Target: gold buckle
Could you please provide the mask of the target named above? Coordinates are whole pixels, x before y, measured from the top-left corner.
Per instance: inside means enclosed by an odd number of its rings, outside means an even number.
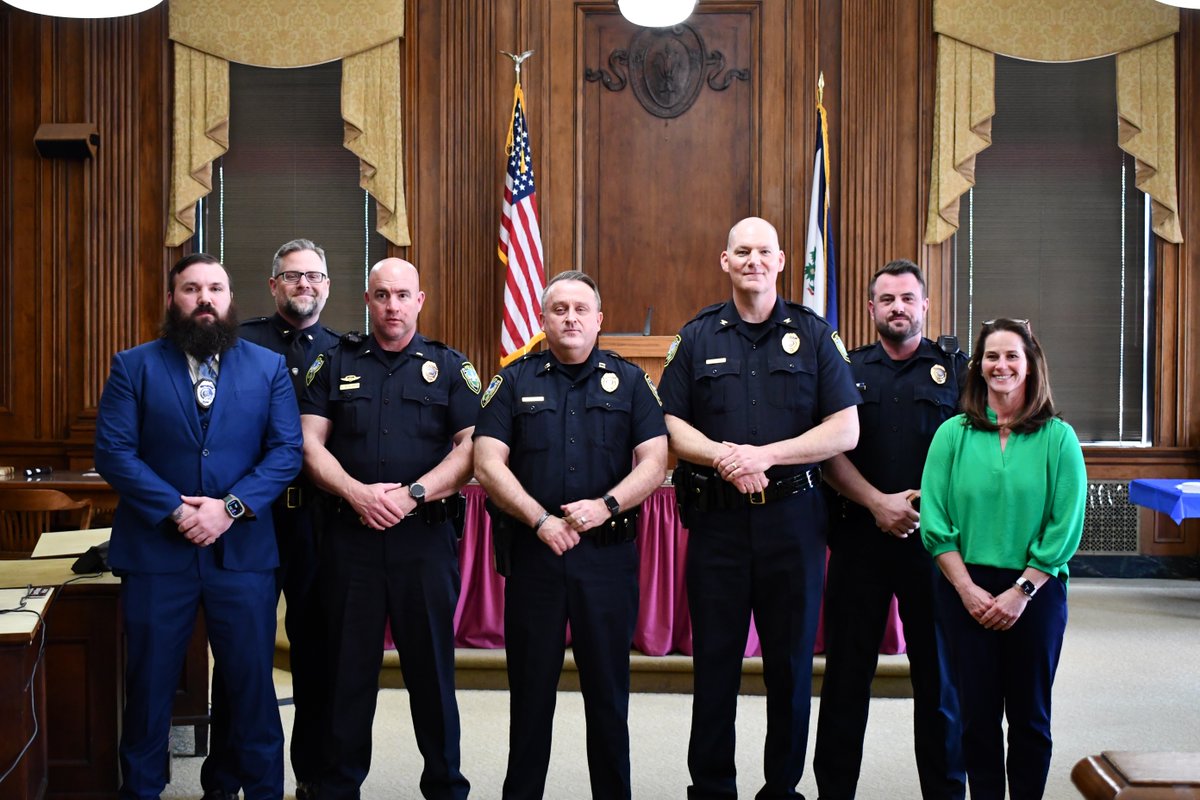
[[[301,499],[301,492],[300,487],[294,486],[290,486],[286,488],[285,502],[287,509],[296,509],[300,507]]]
[[[766,502],[765,493],[765,489],[749,494],[749,500],[751,505],[764,505]]]

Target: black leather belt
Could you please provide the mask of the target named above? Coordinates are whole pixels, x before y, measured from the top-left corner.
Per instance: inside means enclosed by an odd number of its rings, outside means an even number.
[[[303,488],[299,485],[292,485],[287,487],[283,495],[282,499],[286,508],[291,509],[298,509],[302,507],[305,501]]]
[[[713,471],[700,472],[693,468],[682,471],[677,468],[675,483],[678,500],[702,511],[735,509],[749,505],[762,505],[808,491],[821,485],[821,466],[816,466],[791,476],[773,481],[763,491],[747,494],[740,493],[733,484],[724,480]]]

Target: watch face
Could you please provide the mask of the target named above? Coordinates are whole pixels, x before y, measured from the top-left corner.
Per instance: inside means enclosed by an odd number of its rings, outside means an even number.
[[[418,504],[424,502],[426,493],[425,488],[422,484],[414,483],[408,486],[410,495]]]
[[[242,516],[245,510],[243,504],[237,498],[231,497],[226,500],[225,506],[230,516],[236,518]]]

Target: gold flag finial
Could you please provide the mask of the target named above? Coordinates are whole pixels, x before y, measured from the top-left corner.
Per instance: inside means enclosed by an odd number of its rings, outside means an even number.
[[[823,71],[820,70],[817,84],[818,92],[818,104],[823,106],[823,93],[825,82]],[[519,73],[519,67],[518,69],[518,75]]]

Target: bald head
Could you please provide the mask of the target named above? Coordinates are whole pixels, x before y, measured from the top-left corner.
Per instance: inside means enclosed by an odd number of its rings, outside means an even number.
[[[368,286],[365,296],[370,315],[372,331],[384,350],[398,351],[404,349],[412,339],[416,330],[417,320],[426,296],[420,289],[418,272],[413,264],[398,258],[387,258],[375,264],[368,274]]]
[[[775,249],[779,250],[779,241],[777,232],[774,226],[766,220],[756,217],[748,217],[738,222],[730,229],[727,240],[727,250],[732,250],[737,241],[746,239],[756,241],[768,241],[774,244]]]

